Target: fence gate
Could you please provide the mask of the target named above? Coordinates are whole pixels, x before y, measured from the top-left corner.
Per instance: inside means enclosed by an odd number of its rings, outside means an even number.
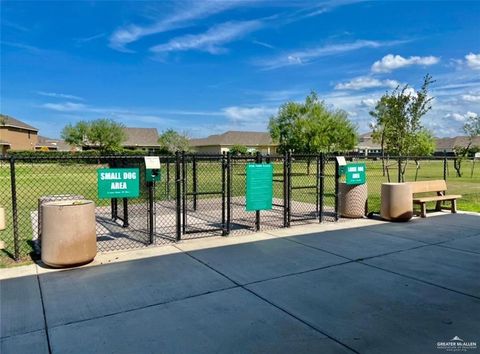
[[[323,200],[321,197],[323,189],[323,176],[322,166],[323,158],[318,155],[296,155],[288,154],[287,168],[288,188],[288,224],[300,222],[321,221],[323,205]]]
[[[193,238],[195,234],[200,237],[210,233],[227,234],[226,221],[226,209],[225,202],[227,191],[226,185],[227,171],[227,160],[225,155],[198,155],[182,154],[181,168],[182,182],[182,191],[181,210],[182,218],[181,223],[183,238]]]

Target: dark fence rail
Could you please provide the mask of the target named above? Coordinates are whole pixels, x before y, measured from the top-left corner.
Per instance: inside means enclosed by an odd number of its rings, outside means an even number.
[[[5,209],[6,228],[0,231],[0,239],[3,243],[2,257],[20,260],[31,254],[38,254],[41,246],[41,203],[51,200],[83,198],[93,200],[96,205],[97,239],[100,252],[167,244],[185,239],[215,235],[239,235],[256,231],[290,226],[302,223],[335,221],[339,219],[338,209],[339,197],[338,186],[343,177],[339,176],[335,157],[323,154],[295,154],[271,155],[193,154],[178,153],[173,156],[159,156],[161,163],[161,180],[157,182],[146,182],[144,156],[17,156],[0,159],[0,206]],[[446,179],[450,193],[464,195],[459,202],[459,209],[480,211],[480,165],[480,161],[462,159],[461,176],[457,174],[458,158],[446,156],[410,157],[367,157],[357,156],[346,156],[347,161],[365,162],[367,167],[368,203],[370,211],[378,211],[380,207],[380,185],[389,182],[437,179]],[[97,192],[97,169],[110,167],[137,167],[140,172],[140,196],[132,199],[99,199]],[[246,212],[246,167],[247,163],[271,163],[273,168],[273,210]]]

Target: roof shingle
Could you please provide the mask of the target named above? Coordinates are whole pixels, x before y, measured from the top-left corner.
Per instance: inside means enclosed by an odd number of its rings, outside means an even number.
[[[0,124],[1,126],[14,127],[27,130],[32,131],[38,132],[38,129],[19,120],[9,116],[8,115],[0,114]]]
[[[228,131],[222,134],[212,135],[205,138],[195,139],[190,139],[190,146],[194,147],[201,146],[230,146],[234,145],[257,146],[275,146],[279,144],[274,143],[269,133],[265,132],[241,131]]]

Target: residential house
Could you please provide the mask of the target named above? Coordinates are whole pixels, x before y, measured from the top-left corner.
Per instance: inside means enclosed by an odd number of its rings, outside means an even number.
[[[122,144],[122,148],[129,150],[143,150],[149,152],[159,152],[160,148],[160,144],[158,142],[159,137],[158,132],[156,128],[137,128],[127,127],[123,128],[127,138]],[[97,146],[93,144],[86,143],[82,148],[84,150],[93,150],[97,148]]]
[[[380,144],[376,142],[374,142],[372,136],[372,132],[367,132],[369,133],[360,134],[358,143],[355,147],[354,152],[357,154],[364,156],[380,156],[382,152],[382,149]]]
[[[35,150],[38,151],[69,151],[71,152],[76,151],[80,151],[81,149],[70,145],[68,144],[63,140],[57,139],[53,139],[38,135],[38,139],[37,143],[35,146]]]
[[[34,150],[38,140],[38,129],[31,126],[19,120],[7,115],[0,114],[0,155],[5,155],[9,149],[14,150]]]
[[[193,139],[190,140],[190,145],[192,149],[199,153],[214,154],[220,154],[224,152],[228,152],[234,145],[239,145],[246,146],[250,152],[258,151],[264,154],[274,154],[277,152],[278,144],[273,141],[269,133],[265,132],[241,131],[228,131],[222,134],[211,135],[205,138]]]
[[[467,147],[469,143],[469,137],[465,136],[455,136],[457,137],[435,138],[435,155],[440,156],[445,154],[450,155],[454,155],[454,147]],[[473,138],[472,146],[480,146],[480,135]]]

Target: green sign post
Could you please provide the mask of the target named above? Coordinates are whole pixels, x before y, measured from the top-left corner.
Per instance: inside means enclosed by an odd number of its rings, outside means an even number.
[[[140,174],[138,168],[105,168],[103,169],[98,169],[97,172],[98,197],[101,199],[116,198],[135,198],[139,196],[139,186]]]
[[[353,185],[364,184],[366,180],[366,167],[365,163],[349,163],[346,167],[346,184],[349,185]]]
[[[251,163],[246,165],[246,211],[272,210],[273,188],[273,166],[270,164],[261,164]]]

